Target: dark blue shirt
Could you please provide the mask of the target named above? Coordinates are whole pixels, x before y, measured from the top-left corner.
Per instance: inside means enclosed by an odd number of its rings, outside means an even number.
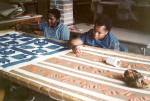
[[[109,32],[103,39],[99,40],[94,39],[90,36],[93,34],[93,29],[92,29],[87,32],[81,35],[80,38],[83,42],[84,44],[92,46],[104,48],[118,50],[123,51],[127,51],[127,48],[124,47],[120,45],[119,41],[118,40],[113,34]]]

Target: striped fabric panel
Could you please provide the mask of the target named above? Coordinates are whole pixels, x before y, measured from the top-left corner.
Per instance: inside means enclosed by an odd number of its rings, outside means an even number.
[[[112,51],[108,49],[106,49],[94,47],[91,48],[90,46],[85,46],[80,48],[84,51],[86,51],[96,53],[105,55],[109,56],[113,56],[121,58],[124,58],[130,60],[139,61],[146,62],[150,62],[150,57],[148,56],[139,55],[130,53],[116,51]]]
[[[87,101],[87,100],[92,101],[92,100],[99,101],[103,101],[101,100],[108,101],[112,100],[117,101],[149,101],[150,99],[150,89],[140,89],[127,87],[123,81],[123,74],[124,72],[128,67],[129,64],[131,69],[132,68],[137,70],[141,72],[145,75],[150,75],[149,70],[150,64],[146,61],[141,62],[133,59],[129,59],[129,61],[123,57],[120,58],[122,63],[121,67],[114,67],[109,65],[102,61],[104,60],[109,56],[107,55],[101,54],[97,55],[93,52],[85,51],[80,57],[76,57],[75,55],[68,51],[69,53],[62,55],[61,54],[47,59],[40,62],[31,63],[31,65],[24,66],[18,69],[13,70],[12,73],[18,74],[19,75],[23,75],[23,77],[27,77],[27,79],[31,79],[31,81],[41,83],[45,83],[41,85],[47,84],[50,88],[55,88],[56,93],[55,97],[55,99],[61,99],[62,101],[63,97],[62,96],[60,97],[56,96],[57,94],[62,93],[62,95],[66,95],[68,94],[71,98],[67,101],[71,100],[75,99],[74,98],[82,100]],[[134,67],[139,67],[137,68]]]

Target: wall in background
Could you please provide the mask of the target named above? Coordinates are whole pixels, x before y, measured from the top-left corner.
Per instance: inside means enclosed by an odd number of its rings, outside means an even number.
[[[62,15],[61,20],[62,22],[67,25],[73,24],[73,0],[50,0],[50,8],[58,8],[61,12],[61,17]]]

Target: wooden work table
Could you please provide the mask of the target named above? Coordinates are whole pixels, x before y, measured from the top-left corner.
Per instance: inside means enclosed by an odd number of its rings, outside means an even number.
[[[150,74],[150,57],[146,56],[116,51],[112,51],[112,50],[93,47],[85,46],[81,48],[83,54],[77,57],[70,49],[66,49],[61,52],[55,49],[63,47],[61,46],[58,47],[59,44],[50,43],[49,45],[51,45],[41,49],[50,48],[52,52],[54,49],[56,53],[51,52],[51,54],[42,56],[43,55],[38,55],[38,57],[33,60],[26,62],[14,65],[7,68],[2,68],[0,71],[0,76],[1,76],[13,82],[17,83],[21,85],[49,96],[54,99],[62,101],[108,101],[112,100],[117,101],[129,101],[135,99],[147,99],[144,101],[150,101],[150,89],[140,89],[128,87],[123,81],[123,75],[124,71],[130,68],[135,69],[142,73],[142,74],[146,76]],[[104,61],[109,57],[115,57],[120,59],[120,66],[116,67],[108,64]],[[28,47],[27,50],[25,48],[22,52],[29,51],[28,53],[35,52],[28,49],[29,48],[35,48],[33,43],[31,44],[26,44]],[[17,50],[15,51],[20,51],[23,49]],[[15,56],[13,55],[11,58]]]

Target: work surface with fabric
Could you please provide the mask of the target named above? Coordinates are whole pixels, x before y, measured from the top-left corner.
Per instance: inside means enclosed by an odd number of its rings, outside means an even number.
[[[25,58],[22,63],[17,64],[5,65],[3,64],[10,64],[10,62],[1,62],[2,69],[0,75],[6,78],[19,84],[37,91],[47,95],[54,99],[61,100],[70,101],[74,100],[79,101],[79,100],[90,101],[108,101],[112,100],[117,101],[150,101],[150,89],[148,88],[143,89],[137,88],[128,87],[123,81],[123,74],[125,70],[130,69],[136,69],[136,70],[149,78],[150,72],[150,57],[143,56],[139,55],[126,53],[104,49],[86,46],[82,48],[82,55],[77,57],[73,54],[71,50],[67,50],[60,44],[49,41],[43,42],[44,38],[40,42],[38,38],[33,38],[25,44],[19,37],[15,40],[23,44],[21,44],[14,46],[2,41],[1,44],[3,45],[1,49],[5,49],[6,47],[12,50],[6,55],[7,51],[0,51],[2,59],[5,55],[10,58],[15,58],[10,53],[16,52],[19,54],[27,54],[27,56],[20,55]],[[116,67],[108,64],[104,61],[109,57],[117,57],[120,61],[120,65]],[[43,47],[45,43],[54,44],[43,48],[48,51],[39,50],[40,46],[36,47],[37,43]],[[26,63],[25,60],[29,58],[33,60]],[[60,49],[65,49],[58,52],[56,50]],[[6,35],[5,37],[10,37],[10,35]],[[5,40],[4,36],[1,40]],[[39,52],[41,54],[36,54]],[[30,49],[34,46],[34,48]],[[12,59],[9,60],[12,61]]]
[[[36,59],[41,59],[41,57],[51,55],[57,53],[66,49],[62,44],[45,38],[36,38],[32,36],[16,32],[9,32],[11,33],[7,33],[4,35],[0,36],[0,64],[1,68],[11,69],[12,67],[22,63],[22,64],[33,60]]]

